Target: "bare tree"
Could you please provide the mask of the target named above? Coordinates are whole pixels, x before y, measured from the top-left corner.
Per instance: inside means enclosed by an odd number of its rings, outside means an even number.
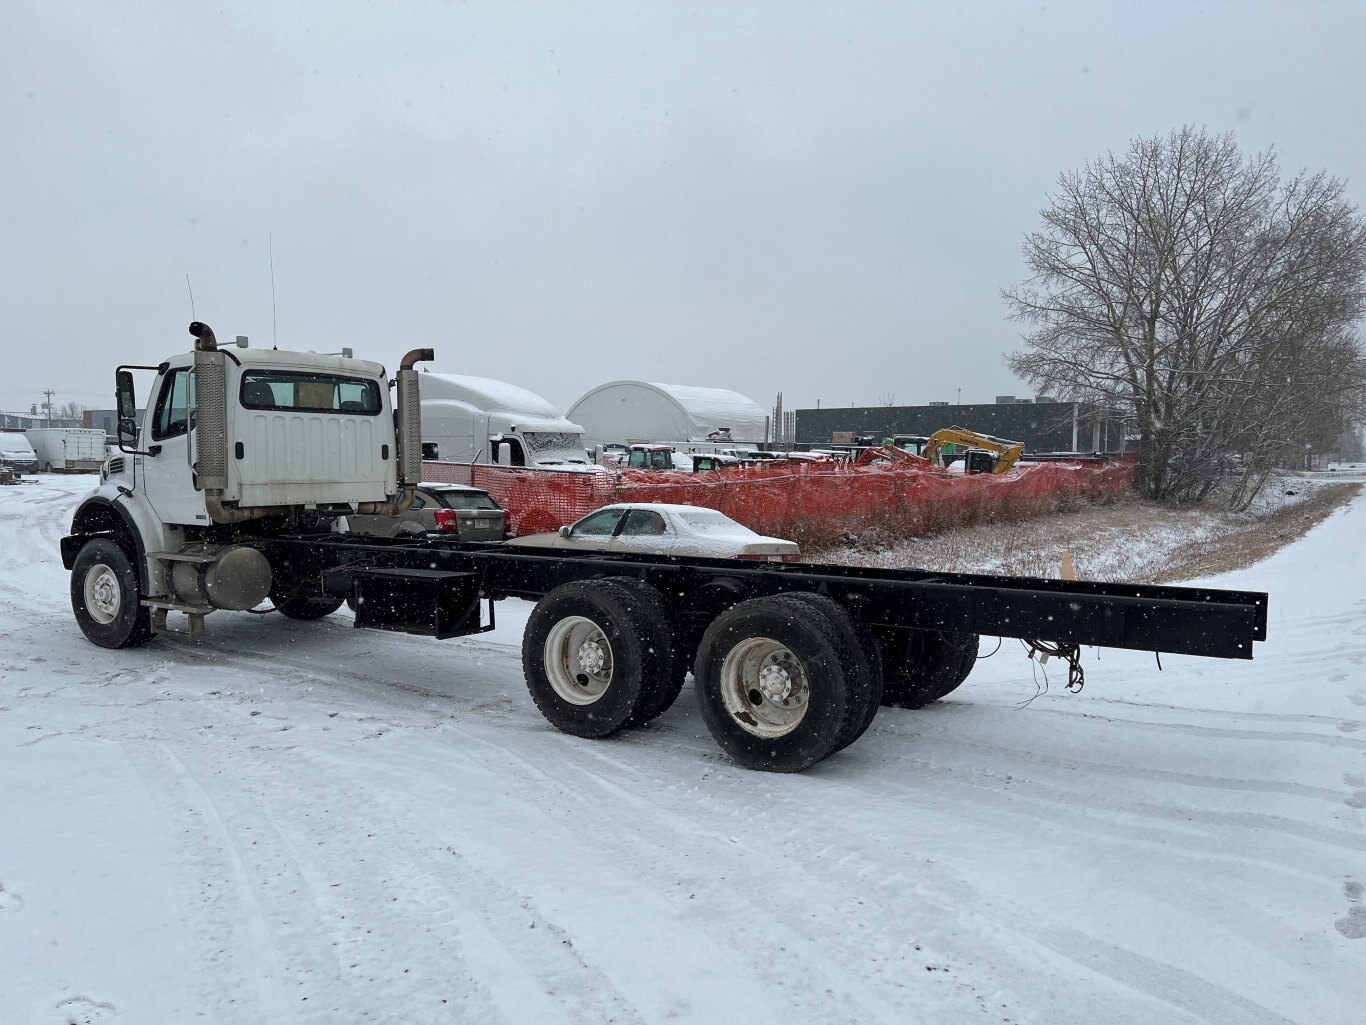
[[[897,403],[896,394],[891,392],[880,393],[877,400],[880,407],[894,407]]]
[[[1287,446],[1303,445],[1330,430],[1361,421],[1366,362],[1353,324],[1366,312],[1366,225],[1345,197],[1343,183],[1320,173],[1281,180],[1274,152],[1244,157],[1231,135],[1215,137],[1189,127],[1162,136],[1134,140],[1122,157],[1113,154],[1061,176],[1038,231],[1027,234],[1023,250],[1032,277],[1003,294],[1013,317],[1029,325],[1024,348],[1007,359],[1013,372],[1054,392],[1112,409],[1139,440],[1139,489],[1152,497],[1180,502],[1200,500],[1212,492],[1231,453],[1245,453],[1248,468],[1229,500],[1236,509],[1250,502]]]

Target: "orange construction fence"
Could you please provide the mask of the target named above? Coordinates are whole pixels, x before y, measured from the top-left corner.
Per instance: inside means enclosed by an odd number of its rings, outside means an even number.
[[[582,473],[487,465],[423,462],[424,481],[472,485],[487,490],[509,511],[510,529],[518,535],[551,531],[605,505],[623,501],[689,504],[715,508],[759,533],[813,540],[880,527],[912,536],[951,526],[1042,515],[1079,501],[1100,502],[1112,500],[1131,486],[1135,463],[1121,460],[1100,464],[1044,463],[1019,465],[1003,475],[970,475],[884,464],[860,467],[834,462],[791,463],[775,467],[742,467],[701,473],[616,470]]]

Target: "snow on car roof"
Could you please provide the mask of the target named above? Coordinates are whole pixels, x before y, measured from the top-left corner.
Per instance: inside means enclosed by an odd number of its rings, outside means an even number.
[[[636,502],[632,503],[615,503],[609,508],[634,509],[642,509],[680,513],[703,513],[729,519],[725,514],[717,510],[707,507],[685,504]]]
[[[440,491],[442,490],[487,493],[486,489],[479,488],[473,486],[453,483],[433,482],[422,482],[416,485],[416,486],[425,490],[432,491]]]
[[[721,512],[708,507],[680,504],[635,502],[631,503],[618,503],[603,507],[590,515],[606,511],[649,510],[663,513],[682,521],[686,525],[693,528],[703,528],[708,537],[719,538],[728,534],[750,541],[758,539],[781,541],[786,539],[768,537],[758,533]]]

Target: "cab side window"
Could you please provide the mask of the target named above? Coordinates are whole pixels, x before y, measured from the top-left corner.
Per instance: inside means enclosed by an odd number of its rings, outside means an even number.
[[[154,440],[160,441],[186,434],[190,426],[195,397],[193,377],[189,368],[179,368],[168,372],[158,396],[154,412],[152,435]]]

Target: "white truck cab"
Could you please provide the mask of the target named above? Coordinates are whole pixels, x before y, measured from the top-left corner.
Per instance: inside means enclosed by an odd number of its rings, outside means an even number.
[[[114,648],[136,643],[162,627],[167,610],[188,613],[193,634],[202,629],[202,617],[215,609],[251,609],[269,596],[285,614],[310,619],[336,608],[335,600],[317,593],[310,580],[290,566],[272,565],[263,551],[271,536],[287,531],[328,530],[334,517],[350,513],[397,515],[408,509],[421,474],[419,377],[412,364],[433,358],[431,349],[412,349],[395,376],[397,410],[391,405],[386,371],[379,363],[327,354],[250,349],[241,337],[236,348],[220,348],[211,329],[197,321],[190,327],[195,349],[154,367],[120,367],[116,373],[120,448],[101,468],[101,484],[78,508],[62,555],[72,572],[73,604],[87,634]],[[141,429],[135,428],[133,370],[156,371]]]
[[[225,398],[222,428],[198,418],[202,372],[196,372],[195,354],[181,355],[163,364],[153,385],[140,436],[124,469],[165,524],[206,525],[214,522],[199,481],[207,448],[227,448],[219,503],[225,508],[356,506],[361,503],[386,501],[398,490],[394,428],[384,368],[377,363],[321,354],[242,348],[221,350]]]

